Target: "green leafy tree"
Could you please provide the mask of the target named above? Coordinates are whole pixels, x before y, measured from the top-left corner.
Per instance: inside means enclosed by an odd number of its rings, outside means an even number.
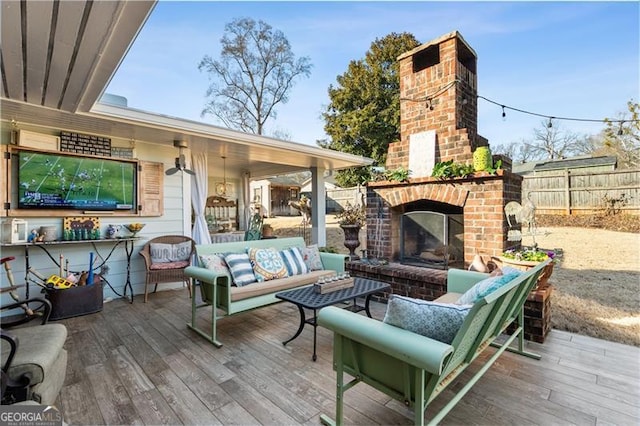
[[[337,84],[329,87],[328,91],[330,103],[322,115],[325,121],[325,131],[330,139],[316,142],[322,147],[372,158],[375,165],[384,165],[389,143],[400,138],[400,108],[399,81],[397,56],[416,47],[420,44],[411,33],[392,33],[374,41],[365,55],[364,59],[352,60],[345,72],[337,77]],[[336,181],[343,186],[354,186],[369,180],[370,174],[368,168],[354,168],[336,173]]]
[[[263,134],[265,122],[270,118],[276,118],[276,105],[288,102],[288,94],[297,77],[304,76],[308,77],[312,66],[308,57],[296,58],[287,39],[281,31],[275,30],[267,23],[247,18],[238,18],[225,25],[225,31],[221,41],[222,49],[218,61],[206,54],[199,64],[199,70],[208,72],[212,82],[205,95],[210,98],[202,112],[203,117],[208,114],[213,115],[228,127],[256,134]]]

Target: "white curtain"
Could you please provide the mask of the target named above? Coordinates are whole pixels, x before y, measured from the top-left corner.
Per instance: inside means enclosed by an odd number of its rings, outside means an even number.
[[[207,157],[205,153],[192,154],[192,167],[195,173],[192,177],[191,193],[192,204],[195,216],[192,234],[193,238],[197,244],[212,244],[205,217],[205,207],[208,189]]]

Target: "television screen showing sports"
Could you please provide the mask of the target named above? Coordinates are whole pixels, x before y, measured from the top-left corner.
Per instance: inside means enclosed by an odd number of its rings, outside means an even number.
[[[134,210],[136,189],[136,163],[116,160],[26,151],[19,151],[17,155],[19,160],[18,171],[18,208],[37,208],[111,211],[116,210]]]

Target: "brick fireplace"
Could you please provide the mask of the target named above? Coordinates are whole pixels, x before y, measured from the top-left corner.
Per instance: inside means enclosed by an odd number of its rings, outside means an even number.
[[[436,212],[455,219],[448,242],[441,247],[451,266],[463,268],[469,265],[476,253],[488,256],[498,255],[507,248],[508,224],[502,208],[508,202],[521,200],[521,177],[506,170],[499,171],[497,175],[476,172],[473,177],[441,180],[430,177],[434,163],[450,160],[463,163],[472,163],[473,151],[480,146],[488,146],[488,141],[477,133],[477,93],[476,54],[458,32],[452,32],[399,56],[401,139],[389,145],[386,168],[390,170],[403,167],[412,171],[409,182],[370,182],[367,189],[367,256],[373,258],[398,261],[410,251],[429,249],[429,253],[411,253],[423,257],[431,256],[434,249],[420,241],[416,244],[414,231],[402,232],[403,215],[410,212]],[[419,239],[425,233],[421,229]]]
[[[412,171],[409,182],[370,182],[367,187],[367,256],[371,259],[384,260],[388,262],[367,262],[351,261],[346,264],[352,275],[371,278],[389,283],[393,293],[432,301],[446,292],[447,267],[467,268],[476,254],[482,254],[485,260],[515,246],[514,242],[507,242],[508,225],[503,209],[507,202],[521,200],[521,177],[510,173],[510,161],[495,175],[476,173],[470,178],[440,180],[430,177],[435,162],[452,160],[471,164],[475,148],[488,145],[488,141],[477,134],[477,97],[476,54],[458,32],[453,32],[418,47],[400,56],[400,95],[401,139],[389,145],[386,167],[390,171],[401,166]],[[527,339],[543,343],[550,326],[550,301],[551,287],[531,293],[525,305],[525,335]],[[433,234],[440,232],[440,228],[448,228],[444,243],[454,248],[449,252],[445,251],[446,263],[437,267],[414,266],[419,262],[398,262],[426,253],[432,256],[442,255],[433,246]],[[431,216],[443,218],[441,225],[416,226],[412,223],[424,223]],[[373,297],[384,302],[386,294]],[[406,223],[411,223],[411,228],[406,229]]]

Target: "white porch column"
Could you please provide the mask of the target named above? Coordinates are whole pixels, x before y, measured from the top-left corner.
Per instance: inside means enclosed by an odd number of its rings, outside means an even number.
[[[251,215],[250,208],[251,203],[250,182],[250,172],[243,170],[241,179],[242,195],[239,199],[242,203],[239,210],[240,220],[240,229],[247,230],[248,228],[249,219]]]
[[[312,210],[312,234],[311,234],[313,243],[317,243],[321,247],[326,246],[326,198],[324,182],[324,168],[312,167],[310,169],[312,174],[311,178],[312,192],[311,196]]]

